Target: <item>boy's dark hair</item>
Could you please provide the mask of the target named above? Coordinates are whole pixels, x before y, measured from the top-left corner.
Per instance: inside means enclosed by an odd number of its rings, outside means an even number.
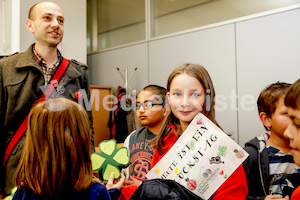
[[[277,82],[270,85],[263,89],[260,94],[257,101],[258,111],[259,113],[264,112],[265,112],[267,116],[271,117],[274,113],[278,104],[279,99],[283,96],[286,95],[288,90],[291,85],[292,84],[277,81]],[[264,126],[266,130],[270,131],[268,130],[270,129],[265,126]]]
[[[287,107],[291,107],[293,109],[300,109],[300,79],[298,79],[289,89],[286,95],[285,100],[284,102]]]
[[[148,91],[152,93],[153,95],[157,95],[157,96],[161,97],[162,101],[161,103],[164,103],[165,105],[166,101],[165,103],[166,99],[166,88],[163,87],[158,85],[149,85],[145,87],[141,90],[144,91]],[[137,95],[138,96],[140,93]]]

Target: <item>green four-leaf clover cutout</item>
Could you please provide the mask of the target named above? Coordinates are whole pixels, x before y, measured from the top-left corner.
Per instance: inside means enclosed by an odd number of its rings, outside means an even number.
[[[122,168],[126,168],[130,163],[130,160],[128,154],[128,150],[126,147],[122,147],[118,149],[117,150],[117,145],[116,140],[111,139],[113,140],[107,140],[103,141],[98,145],[100,150],[100,153],[96,152],[91,154],[92,166],[94,172],[99,172],[99,178],[102,180],[106,181],[108,180],[111,173],[112,172],[114,172],[114,177],[115,179],[120,178],[120,172]]]

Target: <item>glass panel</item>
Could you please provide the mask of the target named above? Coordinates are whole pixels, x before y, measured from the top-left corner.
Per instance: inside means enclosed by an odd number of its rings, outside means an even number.
[[[11,1],[9,0],[0,0],[0,55],[6,55],[11,54]]]
[[[295,4],[300,2],[300,0],[155,0],[153,5],[154,9],[154,28],[152,37],[159,36],[201,26],[223,21],[257,13],[270,10]]]
[[[145,38],[145,0],[98,0],[97,10],[98,40],[98,50],[112,47],[137,41],[144,40]]]

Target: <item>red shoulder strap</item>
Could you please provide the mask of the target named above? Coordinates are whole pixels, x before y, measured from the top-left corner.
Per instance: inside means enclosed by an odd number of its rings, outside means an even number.
[[[68,66],[70,60],[63,58],[62,64],[59,67],[53,76],[49,84],[48,84],[44,93],[39,99],[36,104],[41,103],[39,102],[47,100],[53,91],[53,88],[54,90],[56,84],[60,81],[64,74]],[[28,114],[16,132],[10,141],[5,151],[4,157],[3,160],[3,166],[5,166],[8,159],[11,153],[11,152],[20,139],[24,134],[26,131],[28,124]]]

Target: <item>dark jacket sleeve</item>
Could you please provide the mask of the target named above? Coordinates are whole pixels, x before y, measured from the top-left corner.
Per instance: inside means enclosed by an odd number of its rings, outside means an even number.
[[[252,175],[251,173],[251,169],[254,169],[252,168],[258,166],[257,159],[258,161],[258,154],[257,149],[253,148],[254,147],[246,146],[248,147],[244,147],[244,149],[249,155],[249,156],[243,163],[244,168],[247,179],[248,181],[251,175]]]
[[[260,162],[259,164],[260,158],[261,160],[260,155],[257,149],[252,146],[248,146],[244,147],[244,149],[249,155],[249,157],[245,160],[243,164],[247,180],[248,189],[248,193],[247,200],[264,200],[267,194],[265,193],[266,189],[268,192],[268,188],[264,189],[262,188],[266,187],[264,183],[265,179],[266,181],[266,176],[264,179],[262,176],[262,166]]]
[[[130,200],[139,200],[141,199],[146,200],[161,199],[176,200],[180,199],[189,200],[201,200],[203,199],[193,193],[183,186],[176,182],[172,180],[164,179],[152,179],[150,180],[144,180],[142,183],[134,193],[131,197]]]
[[[2,164],[5,150],[5,139],[6,131],[2,131],[4,130],[4,119],[5,113],[3,112],[7,109],[5,109],[5,105],[6,105],[4,101],[5,97],[4,97],[3,78],[2,67],[0,62],[0,131],[1,129],[0,138],[0,194],[5,194],[4,190],[5,178],[4,168]]]
[[[76,101],[77,99],[79,104],[80,104],[85,108],[89,116],[90,123],[91,129],[91,151],[92,153],[95,152],[94,137],[93,119],[92,110],[92,105],[91,105],[93,101],[91,98],[90,85],[89,77],[89,73],[88,66],[83,63],[77,61],[73,59],[70,61],[73,67],[74,66],[80,73],[80,80],[79,78],[80,84],[80,91],[78,91],[79,92],[82,93],[85,105],[82,101],[81,104],[78,99],[75,97],[75,93],[76,91],[74,91],[74,97]]]
[[[121,193],[121,190],[117,189],[118,188],[114,188],[109,190],[108,191],[108,192],[112,200],[117,200]]]
[[[93,118],[92,111],[88,111],[89,118],[90,122],[91,130],[91,151],[92,153],[95,152],[94,135]],[[89,72],[87,68],[84,78],[84,88],[86,89],[88,98],[92,102],[91,98],[90,89],[89,76]]]
[[[89,192],[89,198],[87,199],[92,200],[111,200],[111,197],[108,191],[105,186],[99,183],[93,183]]]

